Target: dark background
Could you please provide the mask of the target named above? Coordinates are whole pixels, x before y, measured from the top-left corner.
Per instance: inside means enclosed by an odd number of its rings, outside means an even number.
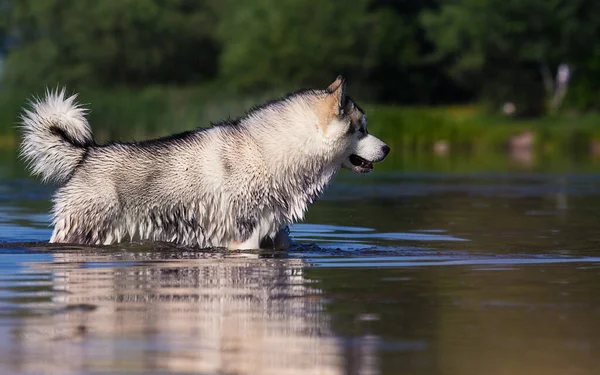
[[[506,101],[515,103],[520,114],[536,117],[547,113],[554,91],[552,86],[559,64],[567,64],[571,72],[569,90],[562,107],[582,112],[600,108],[600,46],[597,42],[600,24],[600,2],[593,0],[348,0],[341,1],[303,0],[119,0],[0,0],[0,43],[3,56],[1,90],[39,90],[47,86],[66,85],[75,91],[156,85],[181,86],[204,86],[236,95],[303,86],[323,86],[340,73],[346,75],[359,95],[370,102],[412,105],[429,105],[479,102],[496,108]]]

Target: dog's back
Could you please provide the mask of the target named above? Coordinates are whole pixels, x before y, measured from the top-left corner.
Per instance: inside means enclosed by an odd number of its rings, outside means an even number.
[[[103,145],[96,144],[84,115],[86,111],[74,102],[75,96],[68,97],[62,92],[48,92],[46,99],[36,100],[22,118],[24,136],[21,152],[31,167],[34,174],[41,174],[44,181],[52,181],[60,185],[54,199],[53,213],[55,229],[49,242],[97,244],[111,244],[127,238],[157,241],[170,241],[189,246],[212,247],[230,247],[252,236],[273,237],[288,218],[288,214],[280,212],[268,212],[282,206],[274,203],[272,180],[267,179],[260,148],[249,135],[244,133],[244,127],[234,124],[196,130],[142,142],[116,142]],[[258,225],[267,228],[257,232]]]

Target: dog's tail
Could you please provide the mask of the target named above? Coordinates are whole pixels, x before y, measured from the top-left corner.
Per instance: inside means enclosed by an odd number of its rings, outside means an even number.
[[[76,95],[65,97],[65,89],[57,90],[47,90],[44,98],[33,98],[29,104],[30,108],[24,110],[20,122],[23,132],[23,138],[20,150],[20,154],[27,162],[32,174],[41,175],[43,181],[52,181],[60,184],[66,181],[81,161],[89,147],[95,144],[90,127],[85,117],[87,110],[75,102]]]

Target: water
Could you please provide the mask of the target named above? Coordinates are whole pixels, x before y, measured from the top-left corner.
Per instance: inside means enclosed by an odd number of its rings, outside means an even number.
[[[48,210],[52,189],[13,170],[0,172],[0,322],[0,374],[97,374],[101,373],[178,374],[588,374],[600,374],[600,209],[600,174],[513,172],[483,173],[409,173],[377,171],[370,176],[340,175],[325,197],[311,208],[305,223],[294,226],[291,233],[301,245],[288,252],[235,252],[197,251],[165,245],[131,244],[109,247],[49,246]]]

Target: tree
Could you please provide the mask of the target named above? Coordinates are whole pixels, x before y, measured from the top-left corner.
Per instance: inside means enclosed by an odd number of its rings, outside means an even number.
[[[368,75],[368,82],[377,87],[379,100],[416,104],[425,104],[454,103],[472,99],[473,92],[468,89],[457,86],[450,78],[444,68],[449,63],[444,59],[433,59],[429,56],[434,52],[435,45],[428,38],[418,18],[423,11],[438,9],[440,0],[374,0],[370,11],[377,12],[377,29],[368,37],[377,45],[373,50],[376,55],[374,65]]]
[[[83,0],[8,0],[8,28],[14,43],[7,57],[3,82],[10,87],[42,87],[46,85],[64,84],[93,86],[134,85],[202,80],[216,75],[217,47],[212,36],[215,20],[205,2],[184,0],[131,0],[109,1]]]
[[[105,88],[115,86],[138,86],[156,84],[198,84],[212,80],[236,89],[259,91],[274,88],[323,85],[340,73],[348,76],[352,92],[370,101],[388,101],[408,103],[432,103],[451,100],[456,101],[465,97],[442,68],[448,61],[427,58],[434,45],[426,38],[418,16],[423,9],[436,9],[440,0],[351,0],[345,1],[295,0],[260,0],[252,1],[230,0],[130,0],[108,1],[84,0],[0,0],[0,38],[3,29],[10,40],[2,84],[11,88],[22,88],[29,91],[64,83],[77,91],[86,86]]]
[[[0,59],[6,51],[8,39],[8,24],[9,4],[8,0],[0,0]]]
[[[316,0],[258,0],[254,1],[224,0],[217,6],[219,17],[218,36],[223,48],[220,62],[221,72],[225,80],[238,88],[258,90],[277,86],[322,85],[340,73],[348,76],[352,91],[371,100],[431,103],[439,98],[438,94],[450,91],[446,77],[437,66],[438,62],[424,59],[432,45],[425,37],[417,16],[422,9],[436,7],[439,0],[409,1],[375,0],[324,1]]]
[[[516,102],[520,115],[536,115],[542,112],[544,107],[544,77],[548,77],[547,71],[555,71],[560,64],[567,63],[576,70],[583,68],[585,59],[589,56],[589,46],[594,44],[600,25],[600,5],[594,0],[462,0],[458,1],[445,1],[439,11],[425,11],[421,18],[429,36],[436,46],[435,59],[451,59],[455,62],[449,68],[450,74],[460,83],[480,89],[488,100],[496,106],[506,101]]]
[[[348,2],[309,0],[258,0],[254,1],[224,0],[218,6],[221,21],[218,30],[219,39],[223,46],[221,61],[222,73],[227,80],[242,88],[258,88],[276,86],[284,84],[312,84],[328,82],[339,73],[343,73],[360,76],[373,65],[373,45],[367,37],[376,24],[372,15],[367,10],[370,0],[348,0]]]

